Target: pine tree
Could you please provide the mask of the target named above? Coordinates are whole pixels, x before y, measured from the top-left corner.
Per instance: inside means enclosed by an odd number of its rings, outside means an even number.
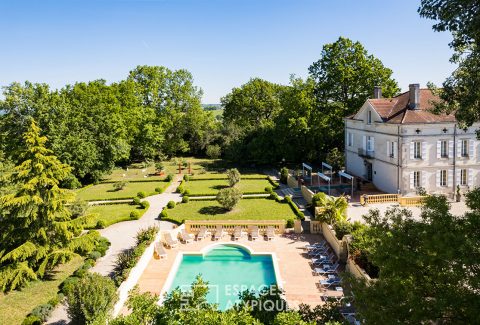
[[[45,145],[47,138],[40,135],[41,130],[32,118],[29,122],[29,127],[23,137],[25,144],[25,148],[21,155],[21,164],[15,167],[11,177],[12,182],[16,185],[16,191],[3,195],[0,199],[0,285],[1,291],[11,290],[21,287],[29,281],[42,277],[55,266],[68,260],[78,251],[91,249],[99,233],[78,237],[74,236],[80,233],[85,220],[81,219],[70,220],[70,212],[65,205],[74,199],[74,193],[59,187],[61,181],[70,175],[71,169],[68,165],[61,163]]]

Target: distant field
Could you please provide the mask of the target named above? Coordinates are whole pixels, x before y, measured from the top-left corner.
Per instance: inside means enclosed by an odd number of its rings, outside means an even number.
[[[228,187],[228,181],[225,179],[218,179],[214,180],[198,180],[190,181],[186,182],[185,187],[189,192],[189,195],[193,196],[196,195],[216,195],[220,189]],[[265,187],[271,186],[268,180],[264,179],[243,179],[235,186],[241,191],[245,194],[252,193],[260,193],[265,191]]]
[[[155,188],[159,187],[164,190],[169,184],[168,182],[160,181],[158,182],[132,182],[128,183],[124,189],[118,191],[114,191],[113,184],[109,183],[103,183],[91,186],[76,190],[77,198],[87,201],[100,200],[107,200],[125,198],[132,198],[136,196],[138,192],[143,191],[149,196],[156,194]]]
[[[179,222],[186,220],[262,220],[295,219],[296,217],[289,205],[285,203],[279,203],[273,200],[263,199],[242,199],[236,207],[231,211],[226,211],[215,201],[190,201],[187,203],[178,204],[175,208],[167,210],[168,217]]]
[[[217,109],[215,110],[211,110],[210,113],[211,111],[216,119],[223,117],[223,111],[225,110],[221,109]]]

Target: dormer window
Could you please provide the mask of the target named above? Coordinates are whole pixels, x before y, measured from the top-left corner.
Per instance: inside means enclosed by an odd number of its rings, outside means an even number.
[[[367,124],[371,124],[372,120],[372,112],[369,110],[367,114]]]

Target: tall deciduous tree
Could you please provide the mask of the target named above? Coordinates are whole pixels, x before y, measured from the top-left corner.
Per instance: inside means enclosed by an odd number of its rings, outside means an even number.
[[[478,91],[480,84],[480,7],[477,0],[422,0],[419,10],[420,15],[436,21],[432,28],[436,31],[451,31],[453,39],[449,46],[455,51],[450,61],[458,65],[458,68],[447,78],[443,84],[443,89],[438,92],[443,102],[437,104],[438,110],[449,113],[455,112],[456,118],[468,125],[480,120],[480,111],[479,107],[480,99],[480,94]]]
[[[480,307],[480,209],[480,190],[476,189],[467,195],[467,204],[471,211],[462,216],[453,216],[449,210],[449,204],[444,196],[432,196],[427,199],[419,220],[414,219],[410,211],[405,209],[393,209],[381,216],[377,210],[364,217],[369,227],[365,229],[370,244],[369,251],[369,258],[373,264],[379,267],[380,272],[377,280],[368,284],[364,281],[352,280],[357,309],[369,324],[419,324],[432,322],[442,324],[475,324],[480,322],[478,311]]]
[[[59,183],[70,174],[71,168],[67,165],[63,164],[53,155],[51,150],[45,148],[46,138],[40,135],[40,130],[34,121],[30,119],[28,128],[23,137],[25,143],[23,151],[19,153],[21,164],[16,167],[11,179],[18,187],[17,191],[5,195],[0,198],[0,287],[2,291],[15,289],[22,286],[29,281],[43,276],[48,270],[72,257],[75,251],[94,246],[95,235],[89,236],[74,237],[81,229],[84,219],[70,220],[70,212],[65,205],[73,200],[73,194],[67,190],[59,188]]]

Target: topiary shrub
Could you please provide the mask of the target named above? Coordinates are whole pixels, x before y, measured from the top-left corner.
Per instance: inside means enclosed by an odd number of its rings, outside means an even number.
[[[230,187],[232,187],[236,185],[241,179],[241,175],[238,169],[234,168],[232,169],[228,169],[226,172],[228,179],[228,180]]]
[[[188,195],[186,196],[190,195],[190,190],[189,189],[185,189],[183,192],[183,195]]]
[[[160,194],[161,193],[163,192],[163,188],[159,187],[156,187],[155,190],[155,192]]]
[[[173,209],[176,205],[177,204],[173,201],[169,201],[167,205],[168,210],[169,209]]]
[[[142,200],[138,197],[135,197],[133,200],[132,204],[135,205],[140,205],[141,201]]]
[[[265,192],[270,193],[270,194],[273,193],[273,188],[270,186],[266,186],[265,188]]]
[[[182,203],[188,203],[189,201],[189,196],[183,196],[182,199]]]
[[[174,176],[172,174],[168,174],[170,175],[167,175],[166,179],[164,179],[168,182],[171,182],[173,180]]]
[[[144,209],[148,209],[150,207],[150,203],[147,201],[142,201],[140,204],[140,206]]]
[[[139,219],[140,215],[141,214],[137,211],[132,211],[130,214],[130,218],[133,219]]]
[[[104,220],[98,220],[95,227],[97,229],[104,229],[106,226],[106,224]]]
[[[163,208],[159,216],[160,219],[167,219],[168,217],[167,209],[165,208]]]
[[[141,199],[146,197],[147,196],[146,192],[142,191],[141,191],[137,193],[137,197]]]
[[[242,192],[238,189],[234,187],[229,187],[231,188],[225,188],[220,190],[217,195],[216,199],[220,204],[223,207],[228,210],[232,210],[238,203],[240,200],[242,196]]]
[[[89,274],[75,283],[68,289],[67,296],[68,307],[67,311],[70,318],[74,324],[92,324],[106,317],[112,309],[117,298],[116,288],[114,282],[109,278],[95,273]]]
[[[294,219],[287,219],[286,226],[286,228],[293,228],[294,226]]]
[[[183,181],[184,179],[187,183],[190,179],[189,175],[185,174],[183,178]]]
[[[287,181],[289,173],[288,168],[284,167],[282,169],[281,167],[280,174],[280,182],[284,184],[287,184]]]

